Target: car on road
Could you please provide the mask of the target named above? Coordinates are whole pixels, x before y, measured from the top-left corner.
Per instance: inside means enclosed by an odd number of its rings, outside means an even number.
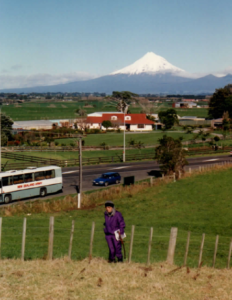
[[[102,177],[97,178],[94,180],[93,181],[93,185],[97,185],[108,186],[110,184],[116,184],[120,183],[121,179],[121,177],[119,173],[115,172],[107,172],[109,173],[104,173],[100,176]]]

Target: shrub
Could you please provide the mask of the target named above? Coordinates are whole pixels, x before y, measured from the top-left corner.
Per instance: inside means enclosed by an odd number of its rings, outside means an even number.
[[[104,150],[109,150],[109,146],[104,142],[100,144],[101,148],[102,146]]]
[[[216,137],[215,135],[214,140],[216,142],[220,141],[220,139],[217,135]]]
[[[111,121],[107,120],[105,120],[102,122],[102,126],[106,128],[107,129],[110,127],[112,127],[112,125]]]

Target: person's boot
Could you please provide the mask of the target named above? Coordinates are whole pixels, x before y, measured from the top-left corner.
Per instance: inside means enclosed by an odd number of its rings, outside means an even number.
[[[115,259],[113,260],[109,259],[108,262],[109,263],[116,263]]]
[[[118,262],[123,262],[123,256],[122,258],[118,258]]]

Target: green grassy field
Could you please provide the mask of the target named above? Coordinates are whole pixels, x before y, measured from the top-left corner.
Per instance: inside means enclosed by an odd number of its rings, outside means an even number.
[[[145,187],[143,191],[133,194],[128,190],[123,193],[121,199],[114,199],[117,209],[123,213],[125,219],[127,236],[126,247],[128,253],[131,225],[135,225],[135,234],[132,260],[136,262],[146,262],[150,227],[154,227],[151,261],[164,261],[166,258],[171,227],[178,227],[178,234],[175,261],[176,265],[182,265],[184,257],[187,234],[191,230],[191,235],[188,265],[192,267],[197,266],[202,234],[206,234],[203,258],[204,265],[211,266],[213,258],[215,235],[220,235],[216,265],[217,269],[226,267],[230,240],[232,235],[232,220],[231,183],[232,169],[223,169],[183,179],[175,183],[150,187]],[[93,221],[97,224],[94,238],[93,255],[107,258],[108,251],[103,232],[103,218],[104,206],[83,210],[54,213],[55,219],[54,257],[60,257],[67,255],[70,235],[71,221],[75,219],[75,228],[72,259],[82,259],[88,255],[91,225]],[[49,214],[33,214],[10,217],[3,217],[2,242],[2,257],[20,257],[22,227],[23,217],[27,217],[27,230],[26,251],[25,255],[27,259],[40,258],[47,254]]]
[[[87,101],[63,102],[30,102],[14,105],[2,106],[2,111],[11,117],[14,121],[27,120],[53,119],[72,119],[76,117],[75,112],[76,108],[83,108],[87,114],[94,112],[101,111],[116,111],[116,107],[103,101],[93,101],[85,100]],[[183,116],[189,116],[187,115],[202,117],[207,117],[207,109],[203,108],[200,109],[194,108],[192,109],[176,109],[178,115]],[[131,113],[140,113],[143,107],[131,105],[130,109]],[[169,106],[161,109],[166,109],[171,108],[170,104]],[[88,103],[89,107],[83,106]],[[152,108],[151,104],[148,108]],[[155,111],[157,111],[157,107],[156,109],[154,105]]]
[[[140,141],[146,145],[153,145],[158,144],[158,140],[164,136],[162,135],[172,136],[170,137],[176,138],[183,137],[183,141],[189,140],[193,138],[194,134],[190,134],[175,132],[174,132],[173,132],[151,131],[153,132],[145,133],[126,133],[126,144],[128,145],[129,141],[132,139],[136,141],[136,142]],[[123,146],[123,133],[117,133],[111,132],[113,133],[101,134],[91,134],[87,135],[84,139],[85,143],[85,146],[100,146],[101,143],[105,142],[107,145],[112,146]],[[74,139],[57,139],[56,141],[60,144],[64,143],[64,144],[68,145],[71,143],[77,141]]]
[[[59,151],[48,151],[38,152],[35,151],[31,152],[23,152],[23,155],[34,156],[43,158],[54,159],[62,160],[73,159],[78,159],[79,155],[79,151],[67,151],[63,152]],[[105,157],[109,157],[113,156],[122,155],[122,150],[101,150],[103,151],[98,150],[96,151],[83,151],[82,153],[82,157],[85,158]],[[138,150],[140,149],[134,149],[126,150],[126,155],[139,154],[148,154],[153,153],[155,154],[154,148],[145,148],[145,149]],[[15,163],[24,162],[22,161],[10,159],[2,158],[2,164],[6,163],[8,160],[8,163]]]
[[[70,102],[72,103],[64,102],[35,102],[23,103],[18,105],[14,105],[2,106],[2,112],[4,112],[11,117],[14,121],[27,120],[53,119],[72,119],[77,117],[75,110],[79,108],[83,108],[87,114],[98,111],[116,111],[116,107],[112,106],[113,105],[108,105],[104,102],[100,101],[81,101],[79,102]],[[138,113],[141,111],[141,107],[132,107],[131,110],[132,113]],[[92,107],[84,107],[86,102]]]

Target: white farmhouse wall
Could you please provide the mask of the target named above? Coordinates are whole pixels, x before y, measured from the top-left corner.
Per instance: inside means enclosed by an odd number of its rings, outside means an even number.
[[[138,127],[137,123],[136,125],[131,125],[130,127],[130,131],[152,131],[153,130],[152,125],[144,125],[144,128],[138,128]]]

